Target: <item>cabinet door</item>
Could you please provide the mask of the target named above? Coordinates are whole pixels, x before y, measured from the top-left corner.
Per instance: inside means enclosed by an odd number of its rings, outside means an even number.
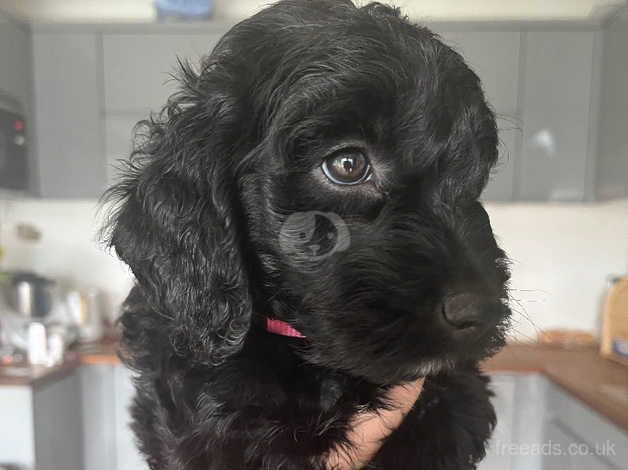
[[[534,449],[543,444],[544,426],[546,419],[546,402],[548,383],[545,378],[537,374],[518,374],[516,380],[517,384],[513,406],[515,409],[514,414],[513,439],[517,446],[512,453],[512,470],[540,470],[542,466],[542,456]]]
[[[547,443],[549,444],[547,455],[544,455],[543,468],[550,470],[616,470],[617,468],[612,463],[607,461],[602,457],[597,456],[592,453],[594,448],[584,443],[573,435],[560,424],[555,422],[550,422],[547,427]]]
[[[25,132],[27,137],[25,142],[19,150],[22,156],[18,161],[17,153],[14,158],[4,159],[6,143],[0,135],[0,191],[4,189],[12,190],[16,189],[29,191],[33,190],[34,180],[33,145],[31,141],[34,135],[32,99],[32,40],[27,26],[4,16],[0,10],[0,109],[6,110],[24,116],[26,120]]]
[[[499,133],[499,144],[498,149],[499,155],[499,159],[496,165],[493,169],[487,186],[482,194],[482,200],[487,201],[498,201],[502,202],[514,200],[516,179],[515,170],[516,162],[520,153],[519,150],[521,139],[521,132],[514,120],[510,121],[503,119],[498,119]]]
[[[491,388],[495,395],[491,401],[495,409],[497,417],[497,424],[490,441],[486,456],[479,466],[479,470],[511,470],[511,456],[505,450],[509,445],[513,444],[514,402],[516,382],[515,376],[504,374],[495,374],[491,376]]]
[[[115,414],[114,365],[85,365],[80,368],[81,385],[83,400],[83,469],[88,470],[115,470],[116,443],[115,438]]]
[[[500,114],[514,115],[517,109],[520,33],[515,31],[453,31],[441,33],[445,42],[461,53],[468,65],[474,70],[481,80],[487,99],[495,110]]]
[[[573,462],[591,462],[595,461],[607,466],[602,468],[625,468],[625,462],[628,462],[628,433],[613,424],[576,398],[570,395],[558,386],[551,384],[548,390],[547,407],[548,423],[555,423],[547,425],[551,433],[552,426],[558,426],[571,437],[569,444],[574,444],[571,449],[563,447],[564,452],[574,454],[572,458]],[[574,463],[570,469],[581,468],[599,468],[592,465],[581,467]],[[604,387],[600,386],[599,392],[603,397],[606,392]],[[583,448],[577,448],[580,444]]]
[[[31,54],[31,38],[27,26],[14,21],[10,18],[4,17],[0,11],[0,58],[2,65],[0,69],[0,106],[13,108],[12,103],[16,99],[19,111],[27,113],[31,111],[32,83],[31,78],[32,73],[31,68],[32,59]]]
[[[36,113],[37,159],[39,170],[39,193],[45,197],[98,197],[104,188],[106,179],[101,111],[101,83],[102,65],[99,58],[97,34],[51,33],[36,33],[33,39]]]
[[[625,6],[621,14],[616,16],[603,34],[604,54],[602,69],[601,100],[599,130],[599,153],[597,161],[597,197],[602,198],[623,198],[628,196],[628,94],[625,89],[628,79],[628,6]]]
[[[105,141],[107,168],[107,182],[110,184],[116,181],[119,175],[120,160],[127,160],[130,155],[133,145],[133,135],[136,124],[147,116],[141,114],[128,113],[124,114],[111,114],[106,116],[105,121]]]
[[[594,33],[585,31],[535,32],[526,33],[525,46],[522,102],[523,138],[519,180],[520,198],[526,200],[580,201],[584,199],[589,138],[589,117],[591,100]]]
[[[570,470],[616,470],[617,468],[602,458],[589,454],[584,455],[579,455],[572,458],[572,466]]]
[[[131,379],[131,374],[129,370],[123,366],[119,365],[114,368],[114,378],[116,402],[115,407],[116,437],[116,470],[139,470],[148,468],[146,462],[139,452],[136,445],[135,437],[130,427],[131,418],[129,411],[135,392]]]
[[[568,455],[567,451],[573,443],[573,437],[568,434],[559,426],[554,422],[548,422],[546,429],[546,442],[550,445],[548,449],[547,454],[543,456],[543,468],[549,470],[572,470],[572,457]]]
[[[147,116],[150,111],[157,111],[166,103],[168,96],[176,90],[176,83],[172,78],[172,74],[178,71],[177,58],[188,59],[193,64],[198,64],[200,57],[209,53],[224,31],[220,30],[214,33],[202,34],[104,34],[103,41],[105,93],[105,107],[108,114],[112,112],[135,112]]]
[[[78,374],[73,373],[65,377],[34,387],[33,396],[33,423],[35,446],[35,469],[40,470],[83,470],[83,451],[82,444],[83,432],[81,416],[82,412],[81,383]]]
[[[520,142],[520,121],[518,102],[520,43],[521,33],[512,31],[456,31],[454,32],[441,32],[444,40],[462,54],[469,65],[480,78],[488,101],[496,113],[500,141],[499,150],[499,162],[494,170],[486,190],[483,194],[483,199],[495,201],[511,201],[514,195],[515,161],[519,155],[518,146]]]
[[[27,386],[16,386],[2,385],[0,389],[0,462],[10,462],[24,470],[33,470],[35,463],[34,423],[32,417],[33,412],[32,405],[32,388]]]

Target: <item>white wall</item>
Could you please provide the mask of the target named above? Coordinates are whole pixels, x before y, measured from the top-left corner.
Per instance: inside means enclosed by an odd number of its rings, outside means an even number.
[[[0,243],[6,255],[0,265],[4,269],[31,269],[41,274],[61,280],[65,284],[74,284],[78,287],[99,287],[105,295],[111,310],[115,310],[126,295],[132,283],[132,276],[128,268],[111,253],[107,253],[97,240],[98,232],[103,214],[98,215],[98,203],[94,200],[75,201],[55,200],[21,199],[9,201],[0,201]],[[17,226],[24,223],[31,224],[41,232],[41,239],[36,242],[22,240],[17,235]]]
[[[628,273],[628,199],[600,204],[489,204],[487,208],[499,240],[512,259],[512,289],[513,307],[516,311],[513,335],[521,339],[534,339],[537,330],[550,327],[568,327],[597,331],[607,276]],[[96,214],[97,203],[93,201],[15,200],[4,204],[4,210],[0,214],[0,239],[6,252],[3,268],[29,268],[46,275],[63,278],[81,285],[99,286],[115,305],[122,301],[132,282],[128,269],[112,255],[105,253],[95,240],[100,221]],[[42,239],[36,243],[20,240],[16,235],[16,223],[32,223],[42,232]]]
[[[605,203],[587,204],[489,204],[487,208],[491,218],[494,230],[501,244],[512,260],[512,308],[516,311],[513,334],[521,338],[534,338],[539,328],[566,327],[598,331],[603,297],[607,287],[608,275],[628,274],[628,200],[619,200]]]

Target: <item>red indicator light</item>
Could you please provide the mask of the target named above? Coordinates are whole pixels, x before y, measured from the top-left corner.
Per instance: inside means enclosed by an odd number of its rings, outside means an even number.
[[[16,120],[14,124],[14,129],[16,132],[20,132],[24,130],[24,122],[21,120]]]

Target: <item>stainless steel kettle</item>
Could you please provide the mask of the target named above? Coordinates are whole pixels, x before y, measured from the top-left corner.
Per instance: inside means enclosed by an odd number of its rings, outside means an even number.
[[[10,273],[8,280],[3,284],[4,295],[6,302],[14,311],[27,318],[40,319],[46,318],[51,311],[53,299],[52,288],[56,282],[32,272],[22,271]]]

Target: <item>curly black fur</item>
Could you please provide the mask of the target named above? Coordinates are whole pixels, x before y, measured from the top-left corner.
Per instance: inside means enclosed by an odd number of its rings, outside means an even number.
[[[109,242],[134,272],[137,282],[126,302],[122,316],[124,361],[137,372],[133,427],[151,470],[290,470],[325,469],[324,457],[332,446],[345,445],[348,420],[357,412],[382,406],[385,390],[401,381],[428,376],[422,396],[402,425],[384,444],[369,469],[469,469],[484,456],[485,445],[495,422],[487,379],[478,372],[477,362],[501,347],[509,311],[506,302],[506,258],[495,242],[487,215],[478,200],[497,157],[497,131],[478,79],[459,56],[428,30],[410,23],[397,10],[375,2],[360,8],[345,0],[284,0],[231,28],[197,70],[183,63],[179,88],[160,115],[143,124],[144,133],[120,183],[108,195],[120,203],[109,224]],[[309,257],[306,247],[295,244],[293,251],[282,249],[281,234],[291,214],[311,211],[319,215],[318,227],[331,212],[346,224],[351,243],[327,256]],[[321,171],[321,160],[342,146],[357,147],[371,159],[373,178],[356,186],[334,186]],[[475,312],[472,325],[451,325],[442,307],[454,293],[464,293]],[[291,323],[306,336],[305,340],[273,335],[262,327],[266,315]]]

